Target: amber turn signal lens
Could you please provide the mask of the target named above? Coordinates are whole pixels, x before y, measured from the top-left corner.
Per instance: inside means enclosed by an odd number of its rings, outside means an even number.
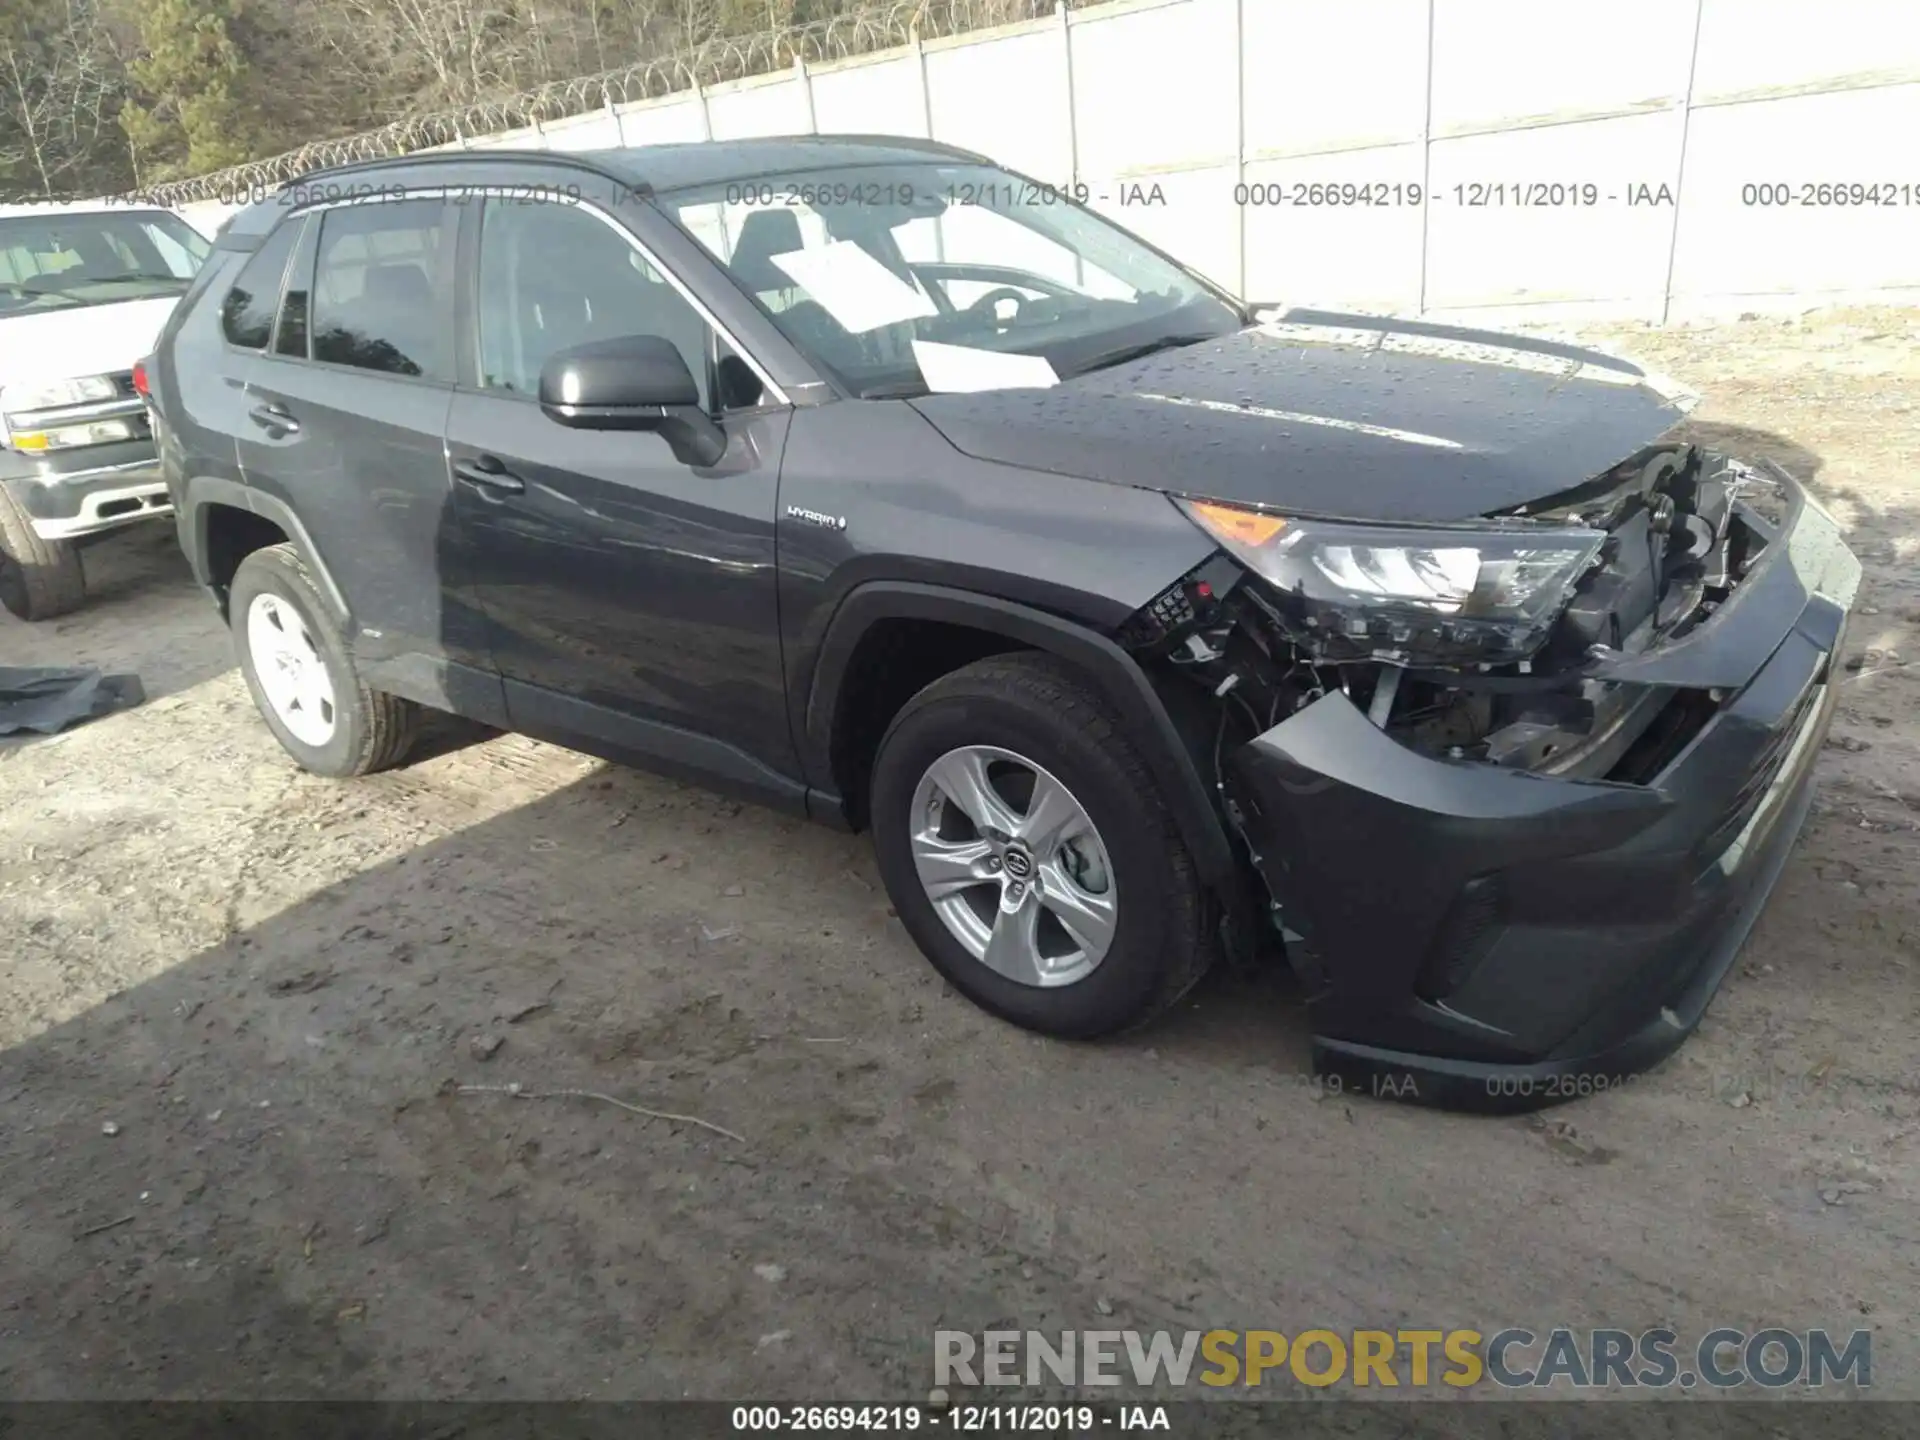
[[[1271,540],[1285,528],[1287,521],[1279,516],[1208,502],[1189,502],[1189,508],[1217,537],[1248,545],[1261,545]]]

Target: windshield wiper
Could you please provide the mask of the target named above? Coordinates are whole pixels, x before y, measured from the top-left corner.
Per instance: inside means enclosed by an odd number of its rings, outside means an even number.
[[[38,285],[19,283],[9,287],[20,295],[31,300],[46,298],[55,298],[80,299],[72,290],[62,286]]]
[[[1173,334],[1117,348],[1097,355],[1066,373],[1076,376],[1142,358],[1167,349],[1180,348],[1216,338],[1214,332]]]
[[[35,299],[46,298],[62,298],[83,305],[99,302],[89,299],[86,292],[96,287],[122,282],[150,283],[164,282],[187,286],[192,281],[169,273],[147,272],[128,272],[110,276],[77,276],[67,283],[55,285],[21,283],[11,287],[21,294]]]
[[[1104,352],[1063,374],[1063,378],[1117,365],[1168,349],[1179,348],[1218,338],[1212,331],[1172,334]],[[931,393],[923,378],[879,382],[858,391],[860,398],[872,399],[915,397]]]
[[[929,394],[930,390],[924,379],[905,379],[877,383],[857,391],[859,398],[868,399],[913,398]]]
[[[157,282],[176,283],[184,285],[191,283],[188,278],[175,275],[170,272],[131,271],[108,276],[86,277],[86,284],[103,284],[125,282]]]

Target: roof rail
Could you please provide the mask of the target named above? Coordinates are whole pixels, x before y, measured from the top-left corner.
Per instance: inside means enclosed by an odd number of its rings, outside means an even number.
[[[596,153],[513,147],[484,147],[478,150],[439,150],[362,160],[311,172],[280,182],[275,193],[335,176],[426,165],[470,163],[476,159],[534,161],[564,165],[611,180],[640,195],[653,194],[653,187],[645,178],[635,179],[589,157]],[[737,144],[795,144],[815,142],[882,146],[898,150],[910,150],[992,164],[989,156],[941,141],[918,137],[859,133],[837,134],[810,133],[745,137],[727,141],[692,142],[727,146]],[[604,149],[626,149],[643,154],[650,146],[608,147]]]
[[[310,172],[279,182],[275,194],[291,188],[307,186],[341,175],[446,164],[472,163],[476,160],[504,160],[535,161],[577,169],[611,181],[638,195],[651,193],[649,186],[577,152],[522,148],[485,147],[479,150],[418,152],[354,162]]]
[[[896,149],[915,150],[991,163],[989,158],[979,153],[949,143],[922,137],[876,133],[811,133],[805,134],[742,138],[744,143],[762,140],[777,143],[820,142],[881,145]]]

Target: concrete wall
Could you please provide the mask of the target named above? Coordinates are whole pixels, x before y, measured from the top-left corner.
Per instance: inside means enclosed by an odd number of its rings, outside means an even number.
[[[469,143],[571,149],[811,131],[924,134],[982,151],[1042,181],[1085,184],[1098,208],[1249,298],[1515,320],[1599,315],[1662,319],[1859,300],[1920,302],[1920,22],[1917,0],[1133,0],[1041,21],[642,103]],[[216,226],[224,207],[209,205],[197,223]]]

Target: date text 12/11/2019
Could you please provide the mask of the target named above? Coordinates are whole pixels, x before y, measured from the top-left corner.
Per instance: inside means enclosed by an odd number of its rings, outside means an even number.
[[[1172,1431],[1167,1406],[1155,1404],[1043,1404],[958,1402],[949,1405],[943,1401],[927,1405],[741,1405],[732,1408],[729,1426],[734,1433],[803,1433],[856,1431],[875,1434],[1032,1432],[1045,1433],[1112,1431]]]
[[[834,208],[851,207],[897,208],[932,200],[949,206],[1013,209],[1039,206],[1105,204],[1124,206],[1164,206],[1169,202],[1164,187],[1156,181],[1129,181],[1098,185],[1080,181],[1060,184],[1019,180],[950,182],[928,188],[907,182],[827,182],[742,182],[725,186],[726,204],[753,208],[776,207]]]
[[[1676,203],[1673,188],[1669,184],[1637,182],[1629,185],[1606,187],[1595,181],[1467,181],[1448,186],[1433,186],[1415,182],[1270,181],[1235,185],[1233,195],[1235,205],[1254,208],[1394,208],[1449,204],[1464,208],[1592,208],[1607,204],[1634,208],[1669,207]]]

